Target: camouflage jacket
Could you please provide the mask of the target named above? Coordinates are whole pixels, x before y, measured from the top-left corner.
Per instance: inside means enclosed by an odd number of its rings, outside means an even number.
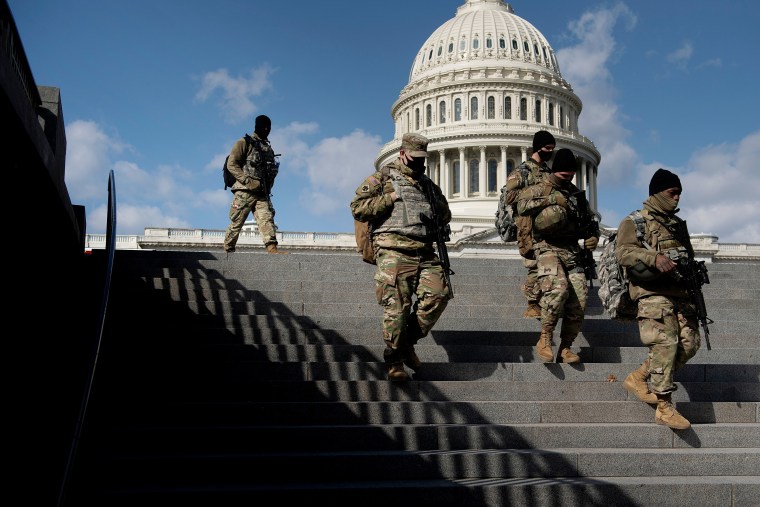
[[[365,179],[356,190],[350,206],[354,219],[363,222],[372,222],[375,226],[379,226],[391,215],[394,205],[390,194],[394,191],[392,178],[383,175],[381,171],[377,171]],[[391,232],[373,233],[373,240],[376,246],[405,250],[411,250],[431,247],[435,237],[421,238],[414,238]],[[387,166],[391,170],[395,170],[421,191],[425,190],[423,185],[427,185],[430,180],[423,174],[416,179],[412,170],[403,164],[398,159]],[[447,224],[451,219],[451,213],[446,199],[437,185],[431,182],[435,197],[436,213],[442,224]]]
[[[235,177],[236,181],[231,188],[233,192],[239,190],[251,190],[252,175],[248,174],[245,168],[247,158],[257,158],[255,143],[246,142],[244,137],[237,140],[230,152],[227,164],[227,168],[231,174]],[[260,144],[262,151],[267,151],[272,160],[274,160],[273,149],[269,141],[260,139],[255,132],[249,137]],[[277,173],[268,175],[267,188],[271,191]],[[255,192],[264,192],[264,187],[260,187]]]
[[[645,222],[645,231],[643,239],[646,245],[639,242],[636,233],[636,227],[632,219],[626,217],[619,225],[617,235],[616,258],[622,267],[630,267],[640,261],[645,265],[656,269],[655,264],[656,255],[660,252],[683,250],[686,248],[673,232],[678,224],[683,222],[677,216],[657,213],[646,202],[641,212]],[[634,301],[646,296],[657,295],[680,298],[689,298],[688,293],[685,286],[669,274],[664,274],[654,280],[645,282],[635,280],[629,277],[629,294]]]
[[[507,194],[506,198],[507,204],[513,204],[517,202],[521,190],[527,187],[543,181],[547,176],[551,174],[550,170],[546,163],[539,164],[530,157],[509,174],[506,185],[507,189]]]

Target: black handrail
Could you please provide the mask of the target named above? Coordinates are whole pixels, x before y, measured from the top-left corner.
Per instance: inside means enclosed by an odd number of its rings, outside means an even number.
[[[109,298],[115,250],[116,226],[116,208],[115,183],[113,169],[109,172],[108,187],[108,201],[105,250],[107,257],[107,263],[99,314],[96,322],[97,330],[95,349],[89,376],[83,393],[82,402],[63,478],[61,484],[57,505],[59,507],[64,505],[67,484],[75,460],[92,389],[104,329],[106,312]]]

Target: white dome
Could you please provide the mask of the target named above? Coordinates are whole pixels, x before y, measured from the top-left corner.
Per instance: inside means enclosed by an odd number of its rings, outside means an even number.
[[[556,138],[558,148],[570,148],[580,161],[575,184],[586,191],[592,208],[596,208],[596,179],[600,155],[591,140],[581,135],[577,127],[583,104],[568,82],[562,78],[556,57],[546,38],[530,23],[516,15],[510,5],[502,0],[464,0],[454,16],[435,30],[420,48],[412,64],[408,81],[390,109],[395,126],[394,138],[383,146],[375,161],[376,169],[397,158],[403,134],[413,131],[429,138],[427,167],[428,173],[444,192],[452,211],[452,229],[454,236],[493,228],[498,197],[509,173],[532,155],[532,138],[537,130],[547,130]]]
[[[422,46],[413,64],[410,74],[410,82],[431,75],[448,71],[454,68],[461,69],[464,62],[469,62],[473,67],[492,66],[505,66],[551,72],[560,80],[561,75],[553,50],[544,36],[529,22],[515,15],[511,5],[500,0],[468,0],[465,4],[457,9],[456,17],[443,24],[432,34]]]

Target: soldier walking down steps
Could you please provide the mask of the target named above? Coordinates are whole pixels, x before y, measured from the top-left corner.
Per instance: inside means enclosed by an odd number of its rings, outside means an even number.
[[[675,429],[688,429],[692,424],[676,411],[670,396],[677,388],[673,380],[674,372],[680,369],[697,353],[701,343],[696,305],[690,297],[687,284],[676,268],[694,258],[685,221],[675,215],[682,191],[681,179],[670,171],[660,168],[654,174],[649,185],[649,196],[640,211],[645,223],[644,237],[638,238],[636,226],[631,218],[627,217],[619,224],[615,254],[619,263],[628,273],[630,298],[638,305],[637,317],[641,341],[649,348],[647,359],[624,380],[624,387],[642,401],[657,405],[655,422]]]
[[[376,271],[374,276],[378,303],[383,309],[383,338],[386,345],[384,356],[389,379],[393,381],[405,381],[409,379],[405,365],[417,372],[422,366],[413,346],[430,331],[443,313],[450,298],[450,291],[441,260],[435,252],[433,245],[436,239],[436,231],[430,225],[436,220],[447,225],[451,218],[448,202],[437,185],[424,174],[428,140],[419,134],[408,133],[403,136],[398,158],[369,177],[358,187],[350,206],[354,219],[371,223],[371,235],[375,251]]]
[[[552,349],[552,335],[562,314],[560,344],[556,357],[556,363],[578,363],[582,360],[570,348],[580,331],[584,320],[588,290],[586,268],[584,260],[598,245],[599,231],[597,222],[580,190],[571,181],[577,170],[577,161],[571,150],[564,148],[556,152],[550,175],[541,182],[522,190],[516,204],[519,215],[532,217],[533,248],[536,254],[538,281],[541,292],[541,332],[536,347],[537,356],[545,362],[555,361]]]

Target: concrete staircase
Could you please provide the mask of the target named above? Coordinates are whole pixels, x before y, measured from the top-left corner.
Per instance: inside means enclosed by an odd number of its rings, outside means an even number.
[[[351,253],[270,255],[259,253],[117,251],[105,335],[66,505],[262,505],[266,502],[308,501],[310,505],[561,506],[657,505],[662,506],[758,506],[760,497],[760,270],[752,264],[711,264],[705,289],[713,350],[703,349],[677,376],[676,408],[694,424],[691,430],[674,431],[654,423],[654,408],[636,400],[622,388],[622,379],[646,357],[635,324],[611,321],[602,311],[594,286],[582,334],[574,345],[584,361],[578,365],[544,364],[533,355],[539,322],[521,317],[525,302],[518,288],[526,273],[519,260],[453,258],[455,296],[433,332],[416,347],[424,366],[411,382],[398,385],[387,382],[382,358],[381,311],[374,298],[373,268]]]

